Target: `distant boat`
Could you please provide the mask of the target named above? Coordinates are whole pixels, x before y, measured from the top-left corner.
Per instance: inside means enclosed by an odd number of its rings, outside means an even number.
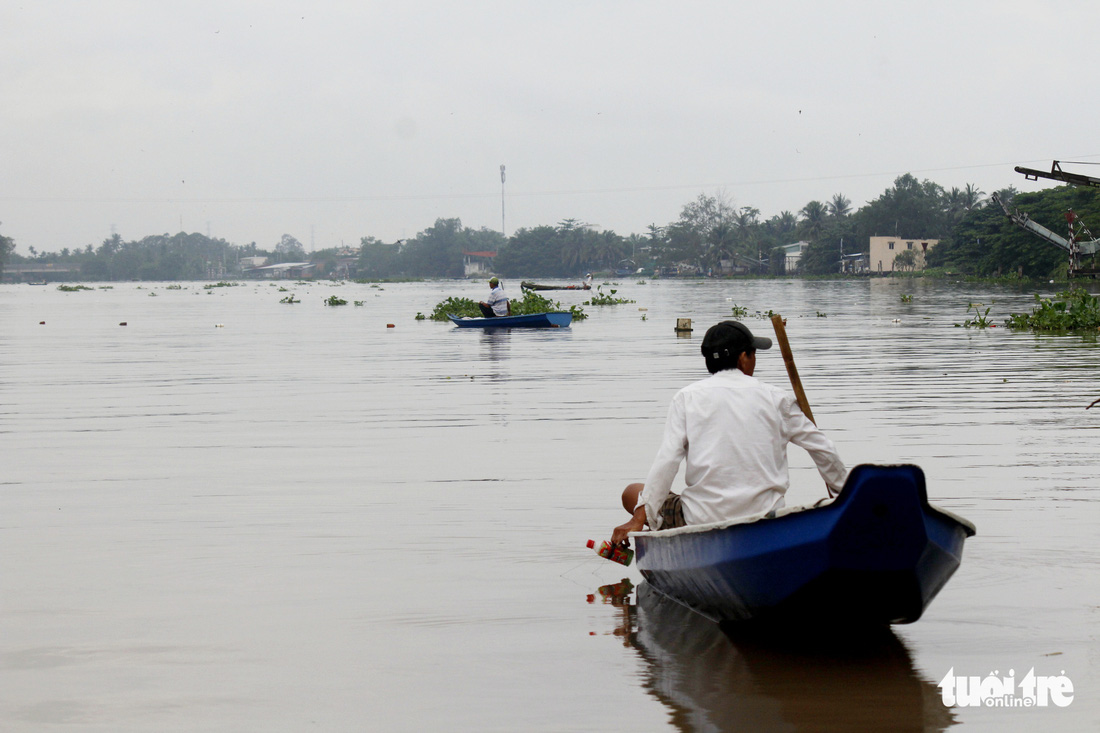
[[[539,291],[558,290],[588,290],[592,288],[587,283],[579,285],[558,285],[540,284],[524,281],[521,284],[521,288],[527,290]]]
[[[494,317],[490,318],[475,318],[461,317],[451,314],[447,314],[448,318],[457,326],[461,328],[564,328],[570,325],[572,318],[572,312],[547,312],[532,314]]]
[[[960,565],[964,540],[976,533],[972,523],[928,504],[923,471],[912,465],[888,466],[861,465],[854,468],[838,498],[810,507],[794,508],[729,522],[630,534],[637,546],[637,567],[653,588],[714,621],[791,621],[854,626],[870,626],[915,622]]]

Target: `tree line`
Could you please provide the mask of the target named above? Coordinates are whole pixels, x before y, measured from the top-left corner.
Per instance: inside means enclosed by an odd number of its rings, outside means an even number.
[[[353,252],[328,249],[307,254],[299,241],[287,233],[268,250],[253,243],[239,245],[193,233],[163,234],[127,242],[114,234],[99,245],[21,256],[13,253],[14,242],[0,235],[0,262],[65,264],[90,280],[189,280],[239,275],[242,257],[266,256],[269,263],[312,261],[317,275],[374,279],[463,277],[465,253],[494,252],[492,270],[505,277],[576,277],[588,272],[656,272],[782,275],[824,275],[838,272],[843,256],[867,252],[869,236],[892,235],[908,239],[940,239],[940,244],[928,251],[927,266],[975,276],[1015,274],[1044,278],[1065,275],[1066,253],[1014,225],[994,202],[974,185],[948,189],[905,173],[879,196],[857,209],[839,192],[826,201],[810,201],[797,212],[783,211],[764,220],[758,208],[734,205],[726,196],[701,194],[683,206],[677,219],[664,225],[651,224],[644,233],[625,236],[574,219],[521,229],[506,238],[498,230],[465,228],[458,218],[442,218],[410,239],[388,244],[368,235]],[[1065,210],[1074,209],[1084,222],[1100,227],[1100,190],[1063,186],[1024,195],[1011,188],[997,192],[999,198],[1055,232],[1065,231]],[[786,272],[783,246],[807,241],[796,273]]]

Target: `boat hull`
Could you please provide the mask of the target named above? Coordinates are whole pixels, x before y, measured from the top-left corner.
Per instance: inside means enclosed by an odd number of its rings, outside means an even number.
[[[541,291],[564,290],[589,290],[591,286],[583,285],[550,285],[533,283],[525,281],[521,283],[521,288],[525,290]]]
[[[492,318],[462,318],[448,313],[448,318],[457,326],[461,328],[561,328],[570,326],[573,315],[569,312],[548,312],[544,313],[509,316],[503,316]]]
[[[960,565],[964,538],[974,535],[974,525],[928,504],[923,473],[917,466],[861,466],[852,471],[841,494],[830,504],[739,523],[634,534],[640,572],[656,589],[715,621],[782,620],[808,618],[855,625],[909,623],[917,620]]]

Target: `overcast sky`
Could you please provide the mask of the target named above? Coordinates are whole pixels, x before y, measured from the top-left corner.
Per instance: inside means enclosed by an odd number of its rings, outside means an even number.
[[[501,164],[506,165],[504,225],[507,232],[573,218],[626,235],[676,220],[683,205],[704,192],[759,209],[763,219],[842,192],[858,209],[907,172],[949,188],[974,183],[987,193],[1011,185],[1028,192],[1053,185],[1026,181],[1012,166],[1049,168],[1051,160],[1100,162],[1095,50],[1100,3],[1027,0],[923,2],[704,1],[458,2],[121,1],[4,0],[0,10],[0,234],[14,238],[20,253],[98,244],[114,231],[127,240],[184,230],[271,249],[286,232],[313,249],[350,244],[369,234],[387,242],[413,236],[441,218],[459,218],[466,227],[502,228]]]

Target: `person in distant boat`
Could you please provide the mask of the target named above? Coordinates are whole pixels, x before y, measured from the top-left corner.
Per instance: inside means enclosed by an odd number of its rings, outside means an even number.
[[[784,495],[789,487],[787,444],[792,442],[809,452],[830,492],[839,492],[848,473],[832,442],[803,414],[793,396],[754,377],[757,351],[771,348],[771,339],[753,336],[747,327],[736,321],[723,321],[708,329],[700,347],[711,376],[681,389],[672,399],[661,445],[644,483],[630,483],[622,493],[622,503],[632,519],[614,529],[611,542],[618,543],[647,526],[654,530],[724,521],[767,512],[784,507]],[[685,486],[680,494],[669,491],[680,465],[686,459]]]
[[[583,282],[583,289],[591,289],[593,278],[592,273],[587,273],[585,278]]]
[[[510,302],[505,294],[498,278],[494,276],[488,281],[491,291],[487,301],[483,301],[478,304],[484,317],[489,318],[506,316],[511,315],[511,307]]]

